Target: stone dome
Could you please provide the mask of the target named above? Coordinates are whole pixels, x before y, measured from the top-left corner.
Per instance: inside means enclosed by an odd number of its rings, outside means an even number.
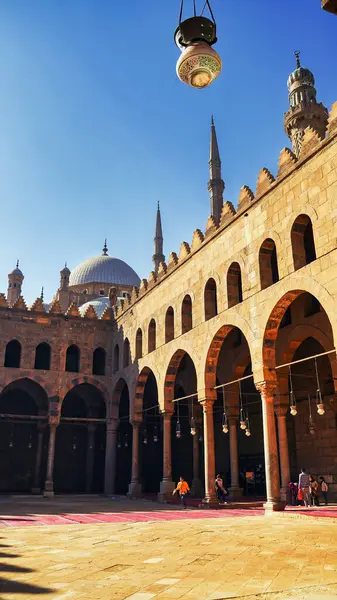
[[[69,287],[93,283],[102,283],[114,285],[139,286],[140,279],[134,270],[126,263],[119,259],[104,254],[86,260],[74,268],[71,272],[69,280]]]
[[[99,297],[95,299],[87,302],[80,306],[79,309],[81,316],[83,316],[90,305],[95,309],[96,314],[98,318],[102,318],[101,317],[105,309],[110,306],[110,302],[108,297]]]
[[[314,87],[315,81],[313,73],[307,68],[300,66],[294,70],[289,76],[287,84],[290,92],[294,87],[298,87],[300,85],[305,85]]]
[[[21,270],[17,267],[9,274],[12,275],[17,275],[23,277],[23,274]]]

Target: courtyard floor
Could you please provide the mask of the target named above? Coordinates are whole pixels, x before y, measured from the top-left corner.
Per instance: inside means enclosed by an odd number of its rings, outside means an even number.
[[[292,511],[280,515],[264,516],[262,511],[257,509],[212,511],[190,509],[185,511],[173,506],[163,506],[145,501],[111,500],[97,497],[38,499],[28,498],[0,499],[0,519],[3,525],[0,531],[0,599],[47,598],[93,600],[152,600],[176,599],[211,600],[229,598],[249,600],[303,599],[318,600],[337,599],[337,518],[317,518]],[[330,508],[330,515],[334,516],[336,508]]]

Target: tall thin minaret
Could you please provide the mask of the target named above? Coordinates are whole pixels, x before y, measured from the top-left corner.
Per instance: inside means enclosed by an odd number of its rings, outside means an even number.
[[[217,139],[213,116],[212,115],[211,124],[210,151],[209,167],[210,171],[210,179],[208,183],[208,190],[210,193],[210,200],[211,214],[217,222],[219,222],[223,205],[223,194],[225,186],[224,182],[221,177],[221,162]]]
[[[154,265],[154,270],[157,274],[159,267],[160,263],[165,261],[165,257],[163,253],[163,240],[162,227],[160,210],[159,201],[157,206],[156,225],[154,241],[154,253],[152,258]]]

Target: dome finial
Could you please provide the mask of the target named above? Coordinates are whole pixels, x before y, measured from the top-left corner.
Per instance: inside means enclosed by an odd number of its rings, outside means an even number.
[[[108,255],[107,240],[108,239],[105,239],[104,244],[103,251],[102,249],[102,254],[103,256],[107,256]]]
[[[41,294],[40,296],[42,303],[44,299],[44,289],[43,285],[41,289]]]
[[[296,58],[296,67],[297,69],[300,68],[301,64],[300,63],[300,51],[294,51],[294,54]]]
[[[19,259],[17,259],[16,266],[16,268],[19,268]]]

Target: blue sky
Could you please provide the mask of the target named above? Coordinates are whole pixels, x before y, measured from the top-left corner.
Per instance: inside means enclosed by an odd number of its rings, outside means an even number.
[[[181,240],[191,241],[194,228],[204,229],[209,212],[209,199],[207,190],[210,116],[214,113],[226,187],[225,198],[236,204],[240,187],[247,183],[254,191],[259,170],[266,165],[275,175],[280,149],[289,143],[283,131],[283,114],[287,109],[287,77],[294,67],[293,49],[301,50],[301,63],[314,71],[319,99],[329,107],[337,98],[336,58],[337,52],[337,18],[321,11],[319,0],[243,0],[236,2],[213,0],[212,5],[217,22],[219,41],[215,48],[223,58],[223,71],[218,80],[207,90],[193,90],[176,79],[175,68],[179,53],[172,40],[178,17],[179,0],[70,0],[0,0],[0,199],[1,203],[0,264],[0,291],[7,289],[7,275],[18,257],[25,276],[24,293],[27,302],[33,302],[44,284],[46,300],[51,299],[58,285],[60,270],[67,259],[70,269],[89,256],[100,254],[104,238],[108,238],[109,253],[126,261],[144,278],[151,272],[156,204],[159,199],[162,210],[165,254],[179,250]],[[185,0],[186,9],[193,4]]]

